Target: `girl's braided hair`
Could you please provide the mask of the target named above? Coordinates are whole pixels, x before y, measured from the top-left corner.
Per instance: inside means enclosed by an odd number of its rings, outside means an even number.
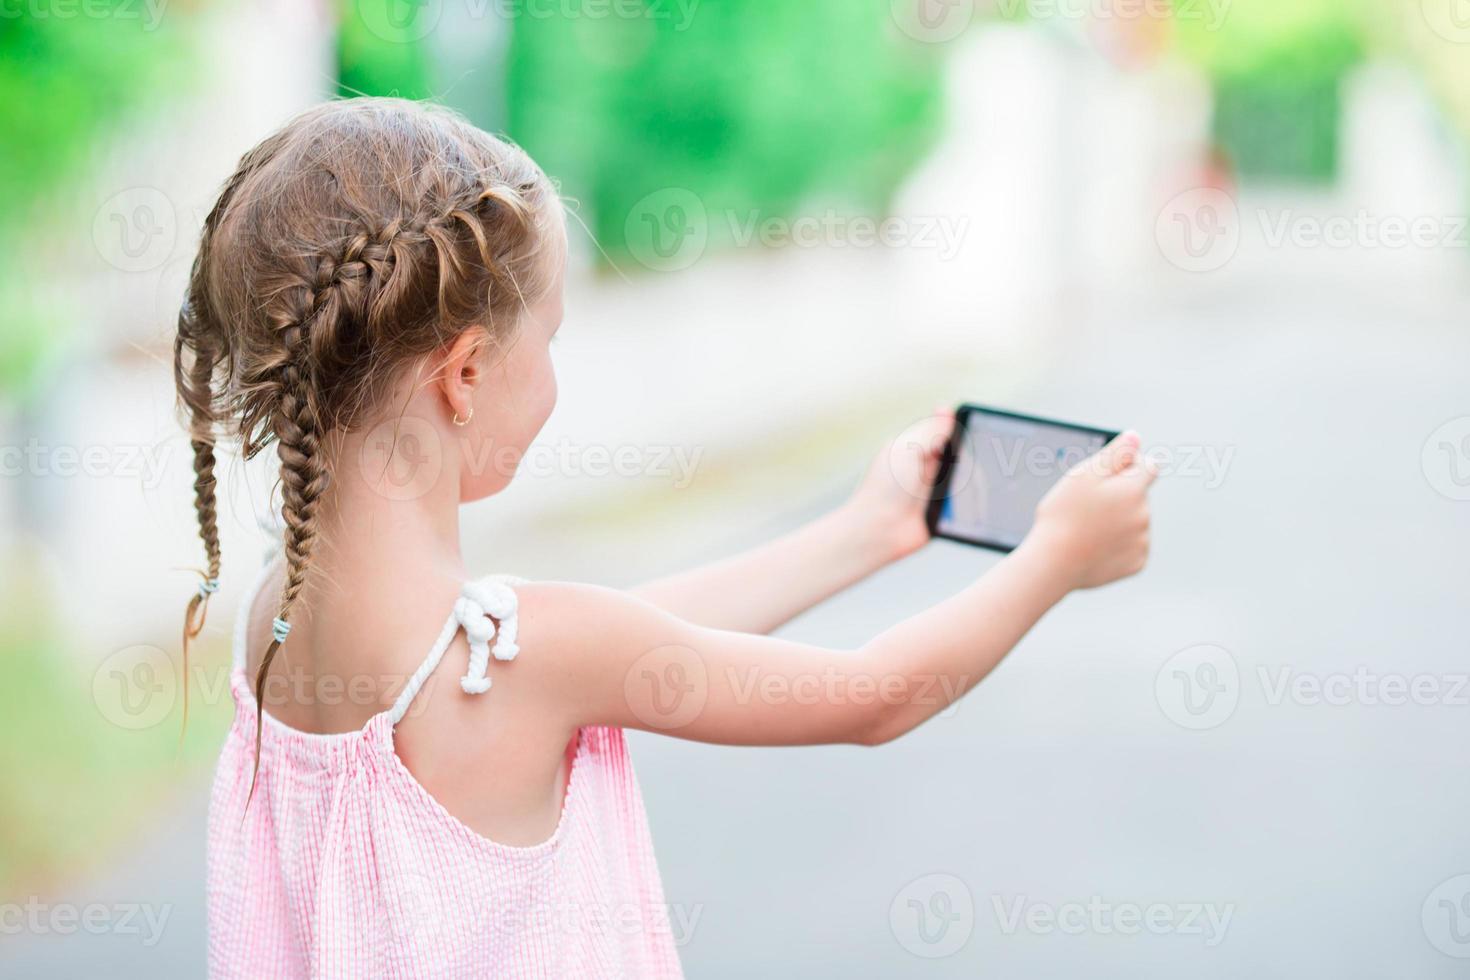
[[[204,585],[187,606],[184,628],[186,691],[188,644],[199,633],[221,569],[214,468],[216,439],[236,437],[247,460],[274,442],[280,460],[286,572],[277,618],[287,622],[307,580],[317,529],[317,507],[332,477],[322,443],[327,434],[362,423],[403,367],[445,346],[467,328],[480,326],[498,344],[510,340],[523,309],[550,288],[551,271],[545,258],[556,197],[550,181],[523,151],[483,132],[447,110],[403,100],[372,98],[325,103],[299,116],[244,155],[207,218],[179,317],[175,347],[175,379],[194,454],[195,506],[207,560]],[[257,768],[264,683],[279,641],[267,648],[256,674]]]

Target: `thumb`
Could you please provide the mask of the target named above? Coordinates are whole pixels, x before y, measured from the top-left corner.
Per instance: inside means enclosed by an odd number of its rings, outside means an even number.
[[[1135,431],[1130,430],[1120,435],[1107,445],[1098,455],[1098,468],[1104,475],[1115,475],[1127,469],[1136,461],[1141,444],[1141,436]]]

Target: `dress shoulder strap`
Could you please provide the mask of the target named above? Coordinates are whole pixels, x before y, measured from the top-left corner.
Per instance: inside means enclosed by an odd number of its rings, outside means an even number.
[[[513,587],[524,583],[523,579],[507,575],[495,575],[465,583],[443,628],[426,658],[410,678],[390,711],[391,724],[395,725],[405,717],[414,698],[435,670],[459,631],[463,629],[469,642],[470,655],[466,674],[461,678],[460,686],[467,694],[482,694],[489,690],[492,682],[487,673],[490,656],[500,661],[512,661],[518,654],[518,600]]]

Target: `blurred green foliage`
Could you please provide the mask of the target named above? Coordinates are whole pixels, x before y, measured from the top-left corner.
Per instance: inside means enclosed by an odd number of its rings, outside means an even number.
[[[155,23],[146,5],[132,0],[91,0],[68,9],[23,4],[0,20],[0,102],[5,108],[5,125],[0,128],[0,187],[7,189],[7,206],[0,210],[0,257],[8,271],[0,284],[0,305],[8,312],[0,321],[0,390],[16,390],[29,380],[36,364],[52,349],[67,318],[49,316],[25,290],[33,249],[20,247],[28,230],[43,219],[46,203],[60,198],[65,209],[75,207],[75,196],[66,198],[67,183],[86,173],[105,132],[116,126],[148,97],[179,81],[187,49],[174,22],[178,16],[170,6]]]
[[[1215,84],[1214,134],[1219,144],[1243,176],[1327,181],[1336,174],[1341,79],[1363,56],[1366,46],[1363,25],[1355,19],[1352,6],[1337,0],[1234,0],[1219,25],[1197,15],[1178,19],[1178,41],[1181,52],[1202,66]],[[1199,10],[1198,0],[1176,0],[1176,6],[1188,2],[1191,10]]]
[[[488,128],[501,129],[524,146],[576,202],[582,218],[614,259],[635,245],[624,234],[653,234],[650,227],[627,221],[639,201],[653,192],[673,187],[693,192],[711,213],[730,211],[745,220],[792,213],[810,200],[881,214],[902,178],[925,156],[939,133],[941,49],[905,38],[892,20],[889,0],[618,0],[563,0],[553,17],[511,0],[485,4],[485,16],[506,18],[484,38],[509,37],[504,73],[437,79],[427,66],[438,64],[447,24],[434,31],[401,16],[387,18],[405,0],[362,0],[343,20],[340,91],[415,97],[434,94]],[[469,88],[504,84],[504,118],[485,118]],[[716,245],[729,223],[715,222],[711,228]]]
[[[344,97],[363,95],[397,96],[412,99],[427,99],[435,96],[429,62],[427,42],[416,37],[414,16],[405,17],[398,8],[410,6],[412,0],[341,0],[337,39],[338,71],[337,95]]]
[[[940,129],[939,55],[895,31],[888,0],[704,0],[681,23],[676,3],[651,3],[648,18],[600,22],[574,18],[519,21],[512,37],[508,70],[509,130],[583,205],[582,216],[606,248],[615,253],[629,249],[625,234],[649,234],[649,227],[627,224],[638,201],[666,187],[693,191],[710,211],[788,215],[812,197],[880,212],[905,174],[926,156]]]

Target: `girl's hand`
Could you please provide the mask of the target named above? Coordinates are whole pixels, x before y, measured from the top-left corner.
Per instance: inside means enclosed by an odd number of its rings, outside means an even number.
[[[1037,507],[1036,524],[1023,547],[1049,555],[1064,570],[1070,587],[1084,589],[1102,586],[1140,572],[1146,563],[1149,551],[1150,519],[1147,494],[1158,473],[1150,461],[1140,455],[1140,437],[1133,431],[1118,437],[1095,456],[1077,465],[1050,491]]]
[[[884,562],[897,560],[915,552],[930,540],[926,514],[941,456],[954,428],[954,413],[942,408],[929,417],[911,426],[881,452],[844,508],[879,553]]]

